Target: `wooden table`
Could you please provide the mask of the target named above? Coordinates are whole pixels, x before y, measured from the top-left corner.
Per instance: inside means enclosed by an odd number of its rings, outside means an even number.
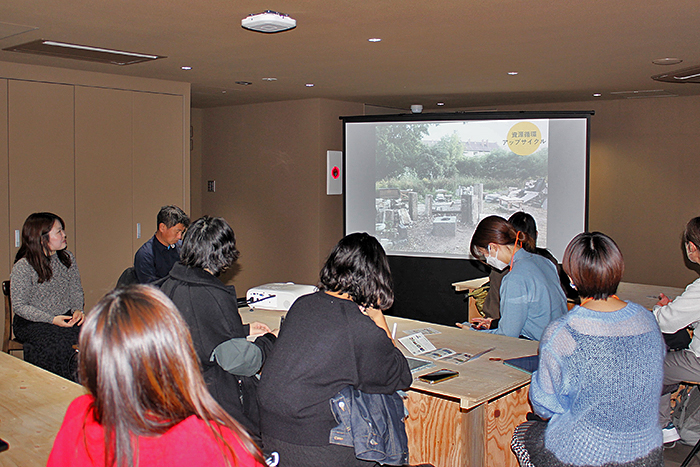
[[[672,300],[684,292],[683,288],[661,286],[621,282],[618,287],[617,294],[621,299],[634,302],[643,306],[651,310],[657,302],[659,293],[663,293]]]
[[[15,466],[27,467],[36,466],[45,466],[55,438],[69,404],[75,398],[85,393],[84,387],[55,375],[8,354],[0,352],[0,437],[9,443],[9,450],[0,453],[0,466],[6,467]]]
[[[441,332],[427,337],[437,348],[448,347],[455,351],[474,354],[492,347],[496,349],[474,361],[459,365],[436,362],[436,366],[419,372],[413,377],[441,368],[455,369],[460,372],[460,377],[432,385],[414,379],[406,405],[410,414],[406,423],[411,464],[428,462],[440,467],[472,466],[515,467],[518,463],[510,448],[510,442],[514,428],[525,420],[525,414],[530,411],[528,396],[530,375],[504,365],[501,361],[493,361],[488,358],[513,358],[537,353],[538,342],[529,341],[395,317],[386,316],[390,328],[397,324],[396,338],[408,335],[403,331],[430,327]],[[260,310],[251,312],[240,309],[244,322],[259,321],[277,329],[284,312]],[[411,355],[400,345],[405,354]]]

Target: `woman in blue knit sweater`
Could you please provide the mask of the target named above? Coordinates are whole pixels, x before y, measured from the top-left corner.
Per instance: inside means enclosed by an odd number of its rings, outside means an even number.
[[[578,234],[568,246],[563,257],[563,267],[582,298],[581,304],[547,327],[540,344],[539,369],[531,376],[530,399],[535,413],[549,422],[529,421],[517,427],[511,444],[522,466],[559,466],[564,465],[587,466],[663,466],[661,427],[658,420],[658,410],[662,383],[665,348],[661,334],[652,314],[640,305],[620,300],[615,294],[624,270],[622,254],[613,240],[599,232]]]

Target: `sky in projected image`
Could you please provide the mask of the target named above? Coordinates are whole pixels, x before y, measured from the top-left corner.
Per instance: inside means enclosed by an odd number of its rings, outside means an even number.
[[[484,139],[490,141],[503,143],[507,136],[508,132],[514,125],[520,121],[508,120],[495,120],[490,121],[464,121],[452,122],[430,123],[428,134],[424,139],[431,140],[438,140],[445,136],[449,136],[455,133],[458,134],[463,141],[480,141]],[[544,146],[548,138],[548,120],[528,120],[538,126],[542,134],[541,138],[545,140]]]

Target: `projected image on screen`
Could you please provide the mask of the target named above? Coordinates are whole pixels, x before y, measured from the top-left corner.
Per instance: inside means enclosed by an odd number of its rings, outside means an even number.
[[[518,121],[505,120],[486,122],[384,124],[376,127],[376,233],[388,251],[442,255],[451,254],[468,255],[469,243],[475,226],[481,218],[494,214],[506,217],[518,210],[529,212],[537,220],[541,241],[546,243],[547,210],[548,120]]]
[[[538,230],[538,246],[550,248],[555,255],[561,255],[565,246],[573,236],[583,230],[585,223],[585,188],[587,148],[587,119],[520,118],[516,119],[492,119],[433,121],[346,122],[346,232],[367,231],[378,237],[388,254],[437,257],[468,257],[471,237],[478,222],[489,215],[498,215],[507,218],[517,211],[525,211],[536,219]]]

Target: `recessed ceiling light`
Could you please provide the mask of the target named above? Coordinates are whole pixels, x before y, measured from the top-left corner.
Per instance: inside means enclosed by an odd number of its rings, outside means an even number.
[[[236,81],[235,83],[239,85],[245,86],[249,86],[253,84],[252,82],[244,81]]]
[[[306,83],[306,85],[304,86],[309,87],[314,87],[314,84],[312,83]]]
[[[594,92],[593,97],[600,97],[603,95],[600,93],[595,93]]]
[[[190,70],[193,68],[190,66],[182,66],[181,69],[184,70]]]
[[[381,42],[382,39],[380,38],[371,38],[367,40],[370,42]]]
[[[668,57],[664,58],[661,58],[652,60],[652,63],[658,65],[675,65],[683,62],[683,60],[678,58],[672,57]]]
[[[443,102],[438,102],[437,105],[439,106],[443,106],[446,104]]]
[[[265,81],[277,81],[277,78],[275,77],[263,77],[262,80]]]
[[[512,71],[508,72],[508,74],[514,76],[514,75],[518,75],[518,72],[516,71]]]

